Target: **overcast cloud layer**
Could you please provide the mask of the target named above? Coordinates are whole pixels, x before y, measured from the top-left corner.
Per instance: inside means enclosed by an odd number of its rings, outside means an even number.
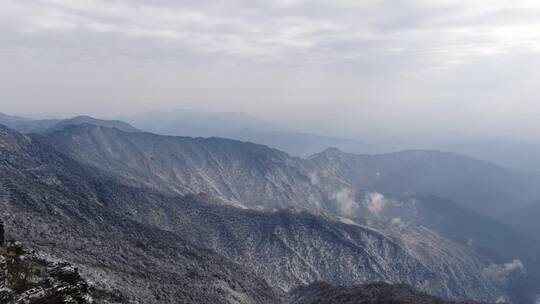
[[[40,1],[0,0],[0,112],[60,115],[83,113],[104,116],[172,108],[195,108],[220,111],[240,111],[287,124],[296,124],[298,129],[360,138],[372,134],[420,134],[436,136],[448,133],[534,139],[540,130],[538,87],[540,71],[540,1],[444,1],[302,0],[176,1],[46,0]]]

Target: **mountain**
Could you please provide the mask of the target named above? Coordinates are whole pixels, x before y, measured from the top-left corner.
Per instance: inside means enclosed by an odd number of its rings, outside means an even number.
[[[306,170],[301,159],[289,156],[285,153],[265,146],[218,138],[198,138],[163,136],[150,133],[128,133],[115,129],[105,128],[92,125],[81,125],[68,127],[62,131],[50,134],[46,139],[60,150],[76,160],[132,182],[156,189],[182,194],[202,192],[245,204],[268,207],[306,206],[310,208],[319,206],[325,202],[324,194],[312,185],[308,177],[304,174]]]
[[[357,189],[375,191],[394,196],[399,196],[421,194],[429,194],[449,199],[467,208],[493,216],[499,216],[518,206],[522,206],[540,197],[540,174],[511,171],[491,163],[456,154],[436,151],[422,150],[416,150],[374,155],[364,155],[346,153],[336,149],[328,149],[312,156],[308,159],[315,167],[310,175],[321,184],[335,183],[336,180],[345,185],[349,185]]]
[[[322,277],[330,281],[336,274],[324,269],[325,259],[293,263],[295,255],[308,248],[323,246],[318,256],[322,256],[343,244],[326,231],[338,231],[348,239],[352,233],[335,225],[336,220],[330,220],[333,224],[318,221],[328,212],[333,213],[345,201],[350,200],[350,211],[360,211],[365,202],[364,191],[360,191],[362,183],[343,173],[340,168],[355,169],[354,160],[339,167],[341,158],[328,158],[323,168],[321,158],[299,159],[267,147],[230,140],[161,136],[148,133],[127,133],[117,130],[88,125],[69,127],[44,139],[52,143],[60,150],[81,162],[120,178],[130,186],[152,188],[157,191],[167,191],[168,195],[205,192],[221,198],[212,198],[222,206],[235,206],[234,211],[214,207],[210,210],[192,207],[190,202],[168,203],[157,210],[154,202],[150,216],[135,216],[141,222],[151,219],[149,223],[181,235],[186,239],[203,241],[206,246],[231,259],[248,264],[256,273],[276,285],[288,290],[296,284],[317,280]],[[485,269],[512,267],[514,261],[519,265],[517,273],[525,267],[536,274],[538,246],[503,225],[448,201],[430,197],[415,196],[416,203],[409,206],[401,203],[400,216],[389,216],[398,209],[378,207],[386,212],[383,218],[364,212],[352,212],[349,216],[356,216],[410,226],[398,233],[388,231],[384,228],[367,225],[366,229],[375,230],[384,235],[392,235],[397,239],[439,239],[433,246],[451,252],[460,246],[473,247],[494,263]],[[409,283],[423,289],[407,277],[396,278],[381,276],[380,271],[368,271],[346,266],[351,275],[343,276],[335,284],[354,284],[355,273],[372,273],[370,280],[383,279]],[[535,277],[524,278],[518,275],[519,285],[508,293],[522,294],[523,290],[534,290]],[[272,258],[282,258],[288,256],[279,277],[272,271],[259,266],[272,264]],[[246,207],[257,208],[298,207],[298,215],[292,216],[289,212],[241,210]],[[472,159],[426,151],[432,154],[435,162],[446,157],[455,162],[476,163]],[[264,237],[276,229],[283,231],[288,238],[270,242]],[[379,256],[378,260],[385,261],[396,259],[374,249],[369,256]],[[449,268],[460,268],[451,261],[426,262],[422,260],[421,265],[449,264]],[[457,242],[453,245],[445,244],[444,239],[429,236],[434,231]],[[404,250],[398,261],[414,255],[416,251],[430,251],[416,247],[414,251]],[[344,261],[363,258],[358,253],[346,251]],[[298,240],[315,238],[329,245],[315,245]],[[300,247],[291,249],[274,251],[281,243]],[[436,287],[429,287],[428,292],[449,296]],[[374,235],[363,242],[370,243],[384,238]],[[404,156],[396,161],[407,162],[411,157],[405,157],[411,152],[403,152]],[[317,222],[318,230],[312,231],[306,228],[314,225],[305,222]],[[494,166],[480,161],[477,165],[481,169]],[[428,227],[428,231],[415,230],[411,228],[420,225]],[[346,247],[359,249],[363,246],[352,242]],[[236,236],[239,231],[251,231],[249,235]],[[260,250],[267,253],[264,260],[256,253]],[[293,231],[311,231],[306,235],[299,235]],[[305,210],[318,215],[310,219]],[[149,211],[130,211],[134,214],[145,214]],[[386,264],[379,269],[395,269]],[[348,187],[343,195],[334,195],[343,191],[343,187]],[[354,226],[363,221],[352,219]],[[169,206],[183,206],[175,211]],[[340,155],[341,151],[326,151]],[[406,217],[407,212],[418,216]],[[469,255],[455,252],[454,256]],[[483,269],[477,269],[475,273],[483,273]],[[241,241],[254,239],[247,244]],[[259,244],[255,249],[250,244]],[[178,223],[189,223],[188,227]],[[360,235],[370,235],[364,231]],[[343,254],[335,252],[332,256]]]
[[[498,140],[485,140],[481,141],[475,141],[456,143],[451,143],[439,145],[437,147],[443,150],[461,154],[495,163],[504,167],[525,172],[540,172],[540,144],[533,142],[517,142]]]
[[[52,119],[34,120],[26,118],[16,116],[12,116],[0,113],[0,124],[7,126],[22,133],[28,134],[29,133],[41,133],[50,128],[56,124],[61,120],[57,119]]]
[[[61,130],[69,126],[76,125],[90,124],[100,126],[117,129],[126,132],[141,132],[129,124],[125,122],[117,120],[105,120],[93,118],[89,116],[77,116],[75,117],[61,120],[57,123],[43,132],[45,133],[49,133]]]
[[[343,150],[355,153],[365,153],[376,152],[376,147],[354,140],[323,136],[309,133],[295,132],[281,126],[265,121],[244,113],[236,113],[201,111],[177,109],[164,112],[149,112],[120,118],[140,129],[158,134],[167,135],[197,137],[220,137],[252,142],[269,146],[286,152],[292,155],[305,157],[323,150],[329,147],[337,147]]]
[[[540,243],[528,238],[509,227],[491,218],[461,206],[447,199],[440,198],[430,195],[419,195],[397,198],[386,197],[379,194],[368,194],[372,201],[364,200],[365,203],[372,203],[375,198],[382,202],[377,211],[364,210],[358,213],[364,217],[381,220],[398,220],[402,223],[412,223],[427,227],[448,238],[460,241],[474,247],[489,249],[494,259],[505,260],[519,259],[536,263],[540,266],[538,254],[540,250]]]
[[[52,119],[36,120],[14,116],[10,116],[5,114],[0,113],[0,123],[13,129],[25,134],[35,133],[38,134],[44,134],[61,130],[66,127],[73,125],[90,124],[112,128],[116,128],[126,132],[138,132],[139,130],[122,121],[116,120],[105,120],[93,118],[89,116],[78,116],[67,119]]]
[[[0,210],[7,227],[7,238],[18,239],[40,252],[68,261],[80,269],[81,273],[100,289],[120,295],[130,303],[279,303],[280,295],[264,281],[245,268],[211,251],[183,239],[174,233],[139,223],[127,217],[129,204],[157,199],[152,193],[124,186],[60,154],[53,148],[31,137],[25,136],[0,125]]]
[[[417,291],[406,285],[392,285],[385,283],[374,283],[347,287],[335,286],[322,282],[318,282],[307,286],[300,287],[291,292],[289,304],[332,304],[336,303],[347,304],[441,304],[460,303],[465,304],[474,302],[457,302],[445,300]]]
[[[508,269],[464,244],[446,239],[426,228],[400,226],[395,223],[342,218],[322,213],[314,214],[299,210],[251,210],[231,201],[201,194],[180,197],[171,192],[162,192],[131,181],[122,176],[107,175],[100,169],[88,167],[72,159],[46,143],[49,137],[27,136],[2,128],[0,134],[0,186],[0,211],[11,229],[8,233],[48,254],[60,257],[76,265],[84,276],[95,282],[100,289],[119,294],[130,302],[164,303],[181,301],[199,303],[280,303],[284,292],[273,288],[293,289],[296,284],[305,284],[324,279],[334,284],[354,285],[364,281],[381,280],[397,283],[407,283],[427,292],[449,297],[494,300],[502,296],[512,297],[508,290],[524,276],[518,268]],[[106,128],[83,125],[70,127],[48,136],[54,137],[78,130]]]
[[[82,163],[146,186],[181,194],[202,192],[251,206],[276,207],[297,207],[326,210],[336,213],[345,214],[359,202],[354,193],[362,191],[372,191],[394,196],[424,194],[447,198],[467,208],[492,216],[498,216],[518,206],[522,206],[540,197],[540,174],[514,172],[490,163],[455,154],[435,151],[406,151],[387,154],[371,155],[346,153],[336,149],[328,149],[304,160],[265,146],[219,138],[197,138],[166,136],[140,132],[129,132],[90,125],[78,125],[50,134],[47,139],[60,150]]]

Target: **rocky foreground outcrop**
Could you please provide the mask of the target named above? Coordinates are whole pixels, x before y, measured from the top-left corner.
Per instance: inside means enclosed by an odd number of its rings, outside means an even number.
[[[45,259],[35,252],[25,250],[20,242],[10,240],[4,241],[4,231],[2,222],[0,222],[0,241],[2,241],[2,246],[0,249],[0,303],[15,303],[19,304],[28,303],[59,303],[72,304],[93,303],[92,299],[89,293],[89,288],[87,282],[81,278],[77,269],[68,263],[63,262],[51,261]]]

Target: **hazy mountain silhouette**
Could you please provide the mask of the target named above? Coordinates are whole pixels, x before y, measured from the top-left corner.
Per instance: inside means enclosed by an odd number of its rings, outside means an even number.
[[[376,148],[370,145],[354,140],[324,136],[314,134],[291,131],[285,127],[262,120],[248,114],[240,113],[215,112],[177,109],[163,112],[149,112],[120,118],[141,129],[158,134],[197,137],[220,137],[252,142],[269,146],[297,156],[307,156],[321,151],[329,147],[337,147],[349,152],[366,153],[374,152]]]

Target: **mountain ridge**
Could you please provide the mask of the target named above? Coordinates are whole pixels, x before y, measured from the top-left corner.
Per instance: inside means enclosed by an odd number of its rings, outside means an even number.
[[[382,279],[410,282],[421,288],[446,296],[461,297],[485,297],[493,299],[506,293],[496,280],[477,277],[492,265],[490,261],[470,253],[466,247],[440,238],[426,231],[415,230],[410,240],[420,240],[422,235],[438,246],[448,246],[460,254],[469,266],[460,265],[458,259],[430,254],[422,245],[408,244],[408,249],[399,244],[399,237],[388,238],[375,231],[370,232],[350,223],[331,223],[312,214],[248,210],[236,207],[210,205],[204,207],[190,199],[179,200],[171,195],[116,183],[116,177],[106,181],[99,177],[100,171],[92,172],[51,147],[43,146],[44,137],[19,135],[10,131],[3,141],[14,141],[11,150],[0,149],[4,166],[0,174],[6,189],[0,189],[4,211],[11,226],[21,228],[17,235],[27,241],[29,236],[42,248],[76,262],[84,273],[93,277],[106,275],[108,283],[123,289],[135,299],[157,293],[163,300],[187,296],[178,294],[178,288],[195,288],[193,284],[184,282],[190,272],[182,263],[193,264],[192,255],[208,257],[209,261],[222,261],[220,269],[212,262],[201,265],[202,269],[223,273],[217,278],[235,278],[236,286],[246,286],[244,294],[259,303],[276,303],[280,295],[260,291],[264,289],[271,290],[257,274],[280,280],[264,267],[271,258],[295,257],[296,253],[314,260],[296,274],[307,275],[315,264],[320,272],[333,260],[334,254],[325,257],[326,249],[315,255],[306,239],[320,244],[320,236],[324,236],[326,248],[339,248],[344,258],[355,256],[369,248],[368,244],[381,242],[388,245],[372,247],[356,265],[371,265],[369,280]],[[222,256],[235,258],[237,262],[249,265],[257,273],[245,272],[252,282],[241,280],[227,265],[237,265]],[[141,271],[148,271],[155,284],[165,284],[154,291],[134,287],[148,283],[141,278]],[[265,260],[258,259],[248,250],[245,255],[233,253],[242,248],[268,248]],[[176,288],[167,284],[169,272],[160,273],[165,265],[181,275]],[[256,235],[268,235],[262,227],[262,223],[274,225],[275,241],[267,241]],[[430,271],[413,266],[421,256],[424,262],[434,259]],[[460,279],[447,278],[437,267],[450,267]],[[391,265],[392,261],[411,261],[403,270],[401,279],[394,270],[404,266]],[[190,279],[205,285],[214,280],[203,273]],[[437,277],[438,286],[423,285],[422,276]],[[148,261],[146,265],[128,276],[134,266],[131,261]],[[197,246],[189,245],[193,239],[213,249],[207,253]],[[84,249],[103,254],[98,263],[93,256],[84,253]],[[341,277],[338,273],[325,270],[327,279]],[[263,247],[250,247],[242,242],[250,239],[263,241],[250,242]],[[282,269],[293,269],[304,264],[283,264]],[[464,283],[476,277],[480,285]],[[85,236],[78,226],[94,232]],[[350,237],[363,246],[351,246]],[[350,269],[345,262],[348,258],[343,260],[341,269]],[[210,293],[222,302],[229,300]],[[60,234],[68,243],[54,238]],[[251,237],[243,237],[241,231],[248,232]],[[318,276],[311,276],[306,282],[314,281]],[[363,241],[361,235],[372,235]],[[267,218],[256,222],[257,217]],[[121,252],[121,259],[114,252]],[[227,297],[236,294],[226,292]],[[472,269],[477,270],[465,275]]]

